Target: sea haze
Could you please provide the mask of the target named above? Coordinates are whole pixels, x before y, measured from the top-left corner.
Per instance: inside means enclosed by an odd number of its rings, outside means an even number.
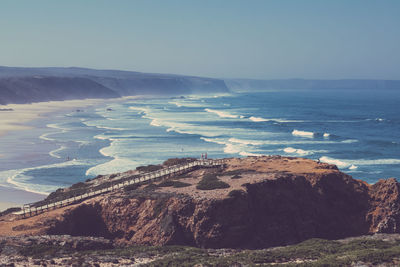
[[[20,131],[15,135],[7,136],[7,142],[1,144],[0,150],[9,152],[0,158],[0,181],[35,192],[48,192],[98,175],[125,171],[146,164],[157,164],[170,157],[199,157],[203,152],[214,158],[271,155],[300,156],[335,164],[343,171],[372,184],[381,178],[400,177],[400,117],[398,113],[399,93],[395,91],[336,91],[267,92],[227,94],[207,97],[194,95],[186,97],[132,100],[65,114],[58,114],[50,120],[33,122],[38,128],[33,131]]]

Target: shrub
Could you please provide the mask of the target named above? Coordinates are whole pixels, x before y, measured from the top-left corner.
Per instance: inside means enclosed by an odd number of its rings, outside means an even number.
[[[79,182],[74,184],[71,186],[71,190],[72,189],[84,188],[88,186],[89,185],[82,182]]]
[[[242,190],[233,190],[229,192],[228,195],[229,197],[234,198],[241,197],[239,196],[244,196],[246,193]]]
[[[134,184],[132,184],[124,187],[124,191],[126,192],[135,190],[139,188],[140,186],[140,184],[138,183]]]
[[[172,166],[180,164],[182,164],[192,162],[197,160],[194,158],[170,158],[163,162],[163,165],[168,166]]]
[[[161,165],[148,165],[146,166],[141,166],[136,168],[137,171],[146,172],[150,172],[159,170],[163,168]]]
[[[153,183],[150,183],[145,187],[143,189],[148,191],[152,191],[157,188],[157,185]]]
[[[178,188],[190,186],[191,184],[186,183],[178,181],[170,180],[166,180],[168,181],[164,181],[157,185],[160,187],[171,187]]]
[[[220,181],[216,175],[217,174],[212,173],[211,174],[207,174],[203,176],[202,180],[200,181],[196,187],[197,189],[204,190],[211,190],[216,189],[229,188],[230,186],[230,185],[222,181]]]
[[[191,185],[191,184],[178,181],[175,181],[173,186],[174,188],[178,188],[187,187]]]
[[[21,208],[19,207],[11,207],[13,208],[9,208],[2,212],[0,212],[0,217],[11,213],[21,211]]]
[[[223,175],[240,175],[247,172],[247,173],[250,172],[255,172],[255,170],[247,169],[236,169],[238,170],[226,171],[220,174]]]

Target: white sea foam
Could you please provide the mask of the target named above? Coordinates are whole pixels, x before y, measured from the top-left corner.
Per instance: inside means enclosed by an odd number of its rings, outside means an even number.
[[[218,127],[210,127],[206,128],[202,126],[188,123],[178,122],[171,121],[166,119],[156,118],[147,115],[143,117],[151,120],[150,125],[158,127],[165,127],[167,132],[176,132],[182,134],[200,135],[208,137],[214,137],[223,134],[227,130],[221,131],[222,129]]]
[[[181,103],[177,102],[168,102],[169,104],[173,104],[177,106],[178,107],[182,107],[183,105]]]
[[[104,140],[108,140],[111,138],[101,135],[97,135],[93,137],[95,139]]]
[[[204,110],[207,111],[207,112],[217,114],[219,117],[224,118],[239,118],[239,115],[234,115],[229,113],[225,111],[216,110],[207,108]]]
[[[312,153],[314,152],[301,149],[297,149],[292,147],[288,147],[283,149],[284,152],[290,154],[296,154],[304,156],[307,155],[314,154]]]
[[[400,159],[368,159],[350,160],[336,159],[325,156],[324,156],[319,159],[323,162],[336,165],[340,168],[348,168],[352,170],[353,170],[359,167],[357,166],[368,165],[393,165],[400,164]]]
[[[140,114],[147,114],[149,110],[148,108],[138,107],[134,106],[130,106],[129,109],[136,111]]]
[[[358,140],[352,139],[349,139],[341,141],[341,143],[353,143],[358,142]]]
[[[105,163],[100,164],[88,169],[85,174],[87,175],[85,176],[92,176],[103,175],[107,174],[124,172],[130,170],[135,169],[138,165],[138,163],[129,159],[123,158],[115,158]]]
[[[96,125],[95,127],[100,129],[113,130],[119,131],[128,130],[125,128],[112,127],[106,126],[102,126]]]
[[[251,145],[255,146],[264,144],[266,143],[262,141],[252,140],[246,140],[234,138],[230,138],[229,141],[229,142],[236,143],[244,145]]]
[[[224,153],[229,154],[238,154],[238,153],[242,152],[240,146],[237,146],[233,144],[227,143],[224,148]]]
[[[231,138],[227,141],[223,139],[217,138],[206,138],[202,137],[199,139],[201,139],[207,142],[210,142],[222,145],[224,145],[224,150],[223,148],[224,153],[229,154],[238,154],[242,156],[261,156],[265,154],[249,152],[249,148],[246,146],[250,143],[246,142],[242,142],[242,140],[234,139],[236,138]]]
[[[205,104],[197,103],[190,102],[184,101],[173,101],[171,102],[167,102],[170,104],[176,105],[178,107],[203,107],[204,105]]]
[[[61,159],[60,158],[62,157],[57,154],[57,153],[67,148],[64,146],[62,146],[54,150],[49,152],[49,155],[55,158]]]
[[[65,131],[67,129],[63,127],[62,127],[58,124],[47,124],[46,126],[49,128],[51,128]]]
[[[307,122],[304,120],[290,120],[284,119],[275,118],[271,119],[271,120],[281,123],[292,123],[297,122],[295,123],[303,122]]]
[[[116,143],[114,142],[118,141],[118,139],[110,138],[108,139],[112,142],[111,143],[109,146],[101,148],[99,151],[99,153],[106,157],[114,157],[113,152],[114,152],[113,150]]]
[[[51,135],[56,134],[54,133],[44,133],[46,134],[41,134],[43,135],[39,136],[40,139],[48,141],[55,141],[55,139],[48,137]]]
[[[73,142],[79,143],[79,147],[81,147],[87,145],[91,143],[90,141],[82,141],[78,140]]]
[[[264,156],[264,154],[254,153],[252,153],[243,151],[239,153],[241,156],[256,156],[254,157]]]
[[[77,160],[74,159],[72,160],[59,163],[46,165],[35,167],[27,168],[16,170],[0,172],[0,177],[6,177],[7,183],[12,185],[16,188],[35,193],[47,195],[48,193],[53,191],[57,189],[57,186],[45,185],[40,185],[30,182],[32,177],[30,177],[24,174],[25,172],[35,170],[54,168],[61,168],[71,166],[80,166],[89,165],[89,162],[85,161]]]
[[[231,96],[234,94],[230,93],[221,93],[219,94],[213,95],[207,94],[203,95],[193,94],[186,97],[186,99],[192,99],[196,100],[199,99],[216,98],[227,96]]]
[[[317,140],[246,140],[234,138],[230,138],[229,141],[233,143],[238,143],[246,145],[252,145],[256,146],[261,145],[284,145],[303,144],[335,144],[343,142],[347,143],[348,140],[341,141]],[[358,141],[356,140],[351,140],[356,142]],[[320,151],[325,151],[323,150],[317,150]]]
[[[50,136],[59,133],[63,133],[67,132],[67,128],[61,127],[60,125],[56,124],[47,124],[46,127],[49,128],[60,130],[62,131],[56,132],[45,133],[38,137],[40,138],[40,139],[48,141],[55,141],[56,139],[48,137]]]
[[[322,156],[319,160],[322,162],[330,164],[333,164],[340,168],[348,168],[350,165],[350,163],[337,159],[331,158],[326,156]]]
[[[163,125],[158,121],[160,120],[154,119],[150,122],[150,125],[157,127],[161,127]]]
[[[264,122],[269,121],[271,120],[259,117],[254,117],[253,116],[249,117],[250,120],[256,122]]]
[[[313,132],[303,131],[298,130],[294,129],[292,132],[292,135],[297,136],[305,137],[309,138],[313,138],[314,137],[314,133]]]
[[[364,159],[360,160],[356,160],[350,161],[353,163],[357,165],[395,165],[400,164],[400,159]]]
[[[93,122],[87,121],[86,121],[82,123],[90,127],[95,127],[95,128],[108,130],[119,131],[127,130],[126,128],[114,127],[107,126],[101,125],[99,125]]]
[[[225,142],[224,141],[220,139],[210,138],[201,137],[199,138],[207,142],[210,142],[222,145],[224,145],[227,143]]]

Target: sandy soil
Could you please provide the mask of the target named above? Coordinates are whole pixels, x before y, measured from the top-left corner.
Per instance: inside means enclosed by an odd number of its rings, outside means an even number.
[[[79,203],[60,208],[46,212],[27,218],[21,218],[11,214],[4,216],[0,218],[0,231],[1,235],[6,236],[31,235],[41,235],[48,226],[44,223],[50,218],[56,218],[61,216],[68,210],[73,209],[82,204],[100,200],[104,195],[102,196],[94,197]],[[18,230],[13,227],[19,228]]]
[[[157,192],[163,192],[187,194],[196,199],[221,199],[227,197],[230,191],[235,190],[245,190],[244,184],[249,183],[257,183],[266,179],[275,179],[281,172],[297,174],[318,173],[323,173],[335,171],[333,170],[322,168],[328,164],[321,163],[319,164],[313,160],[301,158],[291,158],[276,156],[264,156],[260,157],[234,158],[226,160],[226,168],[223,172],[238,170],[248,170],[239,175],[242,177],[237,179],[232,179],[232,175],[226,175],[218,176],[219,179],[229,184],[229,188],[209,190],[200,190],[196,189],[196,186],[201,179],[203,175],[207,170],[203,169],[192,172],[180,181],[191,184],[190,186],[179,188],[168,187],[158,188]]]

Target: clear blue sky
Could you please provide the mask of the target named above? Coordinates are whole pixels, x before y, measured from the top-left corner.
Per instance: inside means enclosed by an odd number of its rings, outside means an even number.
[[[2,0],[0,6],[0,65],[13,66],[78,66],[83,67],[132,70],[147,72],[174,73],[227,78],[316,78],[320,79],[359,78],[400,79],[400,0],[395,0],[313,0],[278,0],[274,1],[262,0],[225,0],[184,0],[180,1],[164,0],[159,1],[147,0],[140,1],[130,0],[67,0],[63,1],[47,0]]]

